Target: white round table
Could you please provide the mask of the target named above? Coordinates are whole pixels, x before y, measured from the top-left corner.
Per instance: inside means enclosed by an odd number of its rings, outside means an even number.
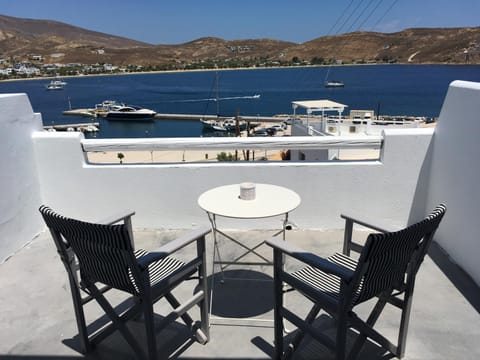
[[[284,187],[268,184],[256,184],[255,199],[251,200],[246,200],[240,199],[240,184],[232,184],[218,187],[205,192],[198,198],[198,205],[208,213],[230,218],[249,219],[272,217],[288,213],[298,207],[301,201],[300,196],[295,192]]]
[[[272,261],[256,251],[257,248],[264,244],[264,241],[250,247],[219,229],[216,222],[216,216],[240,219],[258,219],[283,215],[283,224],[282,229],[278,230],[273,236],[282,235],[285,241],[285,232],[288,221],[289,212],[297,208],[301,202],[300,196],[295,192],[284,187],[268,184],[255,184],[255,198],[252,200],[244,200],[240,198],[240,184],[233,184],[214,188],[203,193],[198,199],[198,203],[201,208],[205,210],[211,223],[214,242],[212,269],[212,275],[215,273],[214,268],[216,264],[220,266],[221,276],[221,281],[223,284],[225,278],[224,269],[231,265],[273,265]],[[217,236],[219,233],[245,250],[243,254],[229,261],[221,259],[218,246]],[[255,254],[259,259],[259,261],[239,261],[249,254]],[[235,321],[239,319],[213,317],[210,316],[211,321],[219,321],[224,320],[231,321]],[[210,302],[210,311],[211,311],[215,284],[214,280],[211,287]],[[262,321],[272,322],[272,320],[254,319],[251,321]]]

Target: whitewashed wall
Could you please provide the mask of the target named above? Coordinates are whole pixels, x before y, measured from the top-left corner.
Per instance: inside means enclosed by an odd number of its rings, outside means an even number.
[[[146,228],[184,228],[207,223],[207,218],[197,204],[198,195],[210,188],[226,184],[250,181],[258,183],[271,183],[288,187],[298,192],[302,199],[300,207],[291,214],[291,219],[301,228],[315,228],[322,229],[341,228],[343,224],[338,215],[343,211],[350,210],[365,212],[389,220],[394,219],[395,225],[404,225],[408,219],[420,169],[433,133],[432,129],[412,130],[386,130],[381,161],[361,162],[296,163],[280,162],[152,165],[90,165],[86,163],[81,148],[82,135],[73,133],[52,133],[38,132],[34,137],[36,156],[42,187],[42,198],[45,203],[67,214],[87,219],[93,219],[125,207],[138,211],[134,221],[134,226]],[[240,228],[249,225],[260,228],[280,226],[279,219],[263,220],[257,224],[226,221],[223,225],[230,228]]]
[[[0,263],[39,233],[43,227],[37,210],[40,203],[39,185],[31,138],[32,133],[41,129],[41,115],[34,113],[26,94],[0,94],[0,237]]]
[[[427,208],[432,208],[437,202],[445,202],[447,206],[447,214],[436,236],[436,241],[448,252],[450,256],[480,284],[480,268],[479,264],[480,246],[480,239],[478,226],[480,214],[480,143],[479,139],[480,129],[480,83],[460,81],[453,81],[450,86],[439,117],[439,123],[436,130],[431,152],[431,165],[428,185]]]

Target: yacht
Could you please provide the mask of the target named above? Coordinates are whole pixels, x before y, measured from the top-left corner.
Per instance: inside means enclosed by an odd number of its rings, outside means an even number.
[[[113,100],[104,100],[103,102],[95,105],[94,113],[101,116],[111,120],[127,120],[131,119],[140,120],[150,120],[155,116],[156,112],[153,110],[143,108],[138,106],[128,105],[124,103]]]
[[[113,120],[127,120],[131,119],[140,120],[148,120],[153,119],[156,113],[155,111],[137,106],[129,105],[115,105],[106,110],[105,118]]]
[[[64,87],[68,84],[64,81],[60,80],[51,80],[49,84],[46,85],[46,89],[49,90],[59,90],[64,89]]]

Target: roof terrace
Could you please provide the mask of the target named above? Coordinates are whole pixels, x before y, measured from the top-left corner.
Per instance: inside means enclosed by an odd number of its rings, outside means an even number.
[[[289,215],[294,229],[287,233],[287,240],[322,255],[340,249],[343,223],[338,215],[344,211],[366,214],[377,223],[400,227],[422,217],[439,202],[447,203],[448,212],[436,235],[434,245],[418,276],[405,359],[476,359],[480,357],[480,347],[476,340],[480,334],[479,298],[480,268],[477,258],[480,246],[476,222],[480,207],[477,185],[480,124],[478,120],[480,84],[458,81],[450,85],[436,129],[386,129],[371,147],[380,147],[380,158],[371,160],[327,161],[276,161],[213,163],[92,164],[87,161],[87,151],[105,151],[103,140],[86,140],[78,133],[48,133],[41,131],[41,114],[34,114],[26,94],[0,94],[0,148],[2,155],[0,222],[0,312],[0,358],[52,358],[69,359],[83,356],[76,351],[76,330],[66,276],[37,210],[42,202],[69,216],[92,221],[126,208],[137,210],[134,220],[137,245],[153,249],[180,232],[208,223],[206,216],[197,204],[198,196],[206,190],[221,185],[248,181],[281,185],[296,191],[302,198],[302,204]],[[254,359],[271,358],[273,346],[273,329],[267,326],[243,326],[211,325],[211,342],[203,346],[176,335],[176,328],[170,328],[158,338],[164,358],[200,359]],[[230,147],[234,149],[286,149],[309,151],[317,149],[362,147],[355,138],[343,138],[334,143],[324,137],[292,137],[288,139],[260,140],[234,139],[229,143],[218,144],[216,139],[189,140],[181,139],[139,141],[135,143],[118,139],[108,143],[108,150],[171,149],[180,150]],[[239,290],[226,283],[226,290],[218,303],[235,317],[239,304],[255,312],[263,305],[261,316],[271,317],[271,299],[268,294],[258,296],[267,287],[243,289],[254,293],[240,304],[233,296]],[[222,225],[246,240],[268,238],[268,231],[282,226],[278,218],[249,223],[223,219]],[[114,334],[87,358],[132,358],[132,353],[121,337]],[[298,359],[332,358],[328,351],[308,340]],[[370,343],[361,358],[383,358],[375,344]],[[388,313],[382,329],[389,333],[396,327]],[[292,305],[303,307],[303,303],[292,297]],[[328,318],[322,317],[319,326],[328,326]],[[355,235],[361,237],[366,233],[360,229]],[[260,269],[268,277],[270,269]]]

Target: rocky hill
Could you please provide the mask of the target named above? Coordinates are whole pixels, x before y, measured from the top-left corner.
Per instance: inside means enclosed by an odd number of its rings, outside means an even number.
[[[145,66],[150,65],[183,64],[222,61],[234,61],[237,65],[267,62],[286,62],[325,63],[336,61],[346,63],[370,62],[431,63],[467,63],[480,64],[480,27],[472,28],[428,28],[409,29],[395,33],[356,32],[333,36],[320,37],[302,44],[270,39],[260,39],[227,41],[219,38],[201,38],[187,43],[176,45],[154,45],[112,35],[91,31],[54,21],[44,20],[22,19],[0,15],[0,58],[21,61],[31,59],[33,55],[42,55],[44,63],[81,63],[85,64],[106,63],[117,65],[135,64]]]

